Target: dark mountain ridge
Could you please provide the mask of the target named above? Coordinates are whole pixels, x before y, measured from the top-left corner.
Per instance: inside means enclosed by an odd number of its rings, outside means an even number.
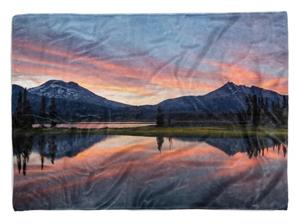
[[[115,108],[121,108],[129,106],[129,105],[117,102],[111,100],[107,100],[106,98],[99,96],[87,89],[78,85],[77,83],[73,82],[66,82],[59,80],[50,80],[39,86],[32,88],[28,89],[29,93],[50,98],[66,99],[72,101],[76,101],[85,103],[86,102],[93,104],[98,104],[106,107]]]
[[[249,106],[249,100],[254,96],[260,98],[264,103],[266,108],[271,108],[276,103],[280,108],[287,96],[279,94],[273,91],[253,86],[249,87],[242,85],[237,85],[231,82],[227,83],[221,87],[207,94],[198,96],[184,96],[166,100],[154,105],[150,105],[134,106],[110,100],[96,94],[74,82],[66,82],[59,80],[50,80],[39,86],[28,89],[28,99],[32,108],[33,114],[38,114],[39,112],[41,98],[43,95],[46,99],[46,105],[49,106],[50,98],[55,98],[57,105],[57,112],[60,122],[69,121],[155,121],[158,108],[167,116],[172,116],[175,120],[179,118],[192,121],[199,120],[199,117],[207,119],[207,117],[213,118],[217,117],[221,114],[236,114],[247,111]],[[12,111],[15,112],[19,93],[25,89],[18,85],[12,85]]]
[[[255,86],[247,87],[243,85],[237,85],[231,82],[227,82],[226,84],[219,88],[211,92],[204,95],[196,96],[184,96],[176,98],[170,99],[165,100],[158,104],[164,110],[169,110],[171,111],[180,109],[180,110],[185,112],[214,113],[220,113],[237,112],[247,109],[246,99],[254,95],[270,100],[270,104],[273,102],[278,101],[282,103],[284,95],[279,94],[274,91],[263,89]]]

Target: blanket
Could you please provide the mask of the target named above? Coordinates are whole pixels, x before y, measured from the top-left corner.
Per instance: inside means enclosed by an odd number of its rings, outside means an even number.
[[[283,12],[268,13],[178,14],[125,14],[97,15],[55,14],[38,14],[18,15],[13,18],[12,31],[12,84],[13,200],[14,210],[109,209],[265,209],[269,210],[288,209],[287,171],[288,83],[288,51],[287,14]]]

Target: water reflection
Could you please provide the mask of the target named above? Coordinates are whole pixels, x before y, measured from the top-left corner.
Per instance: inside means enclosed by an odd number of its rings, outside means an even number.
[[[80,152],[85,150],[94,144],[98,142],[102,141],[107,138],[107,136],[91,134],[87,132],[88,133],[73,133],[51,134],[35,134],[31,135],[21,134],[17,134],[13,136],[13,151],[17,161],[19,173],[22,171],[23,175],[26,175],[26,168],[30,158],[31,152],[38,152],[40,156],[40,165],[42,171],[44,168],[45,158],[49,159],[52,165],[54,163],[56,158],[69,157],[75,156]]]
[[[51,163],[54,164],[55,156],[56,156],[57,146],[55,142],[56,138],[55,136],[51,136],[51,138],[49,140],[49,154],[51,159]]]
[[[254,157],[263,156],[265,151],[273,147],[273,150],[277,149],[278,152],[283,151],[284,158],[287,153],[287,136],[273,137],[275,136],[265,137],[260,137],[256,135],[256,136],[229,138],[202,137],[198,137],[176,138],[183,141],[194,142],[204,142],[213,146],[224,152],[228,155],[231,156],[239,152],[247,153],[247,154],[250,159]]]
[[[20,174],[22,170],[23,175],[26,175],[26,167],[29,160],[32,148],[32,144],[33,140],[32,136],[27,136],[21,135],[23,136],[18,136],[18,138],[14,138],[13,141],[13,149],[15,156],[16,154],[18,171]]]
[[[14,206],[16,210],[39,209],[65,209],[69,208],[84,209],[125,208],[240,208],[263,209],[286,209],[287,201],[286,157],[287,151],[287,137],[263,137],[253,136],[249,138],[219,138],[208,136],[190,138],[121,136],[104,136],[85,132],[83,133],[40,134],[28,136],[20,135],[14,137],[15,172],[14,191]]]
[[[37,151],[40,156],[40,166],[42,171],[44,168],[45,157],[49,159],[52,164],[54,164],[56,158],[76,156],[78,153],[87,149],[94,144],[105,140],[108,136],[86,133],[77,133],[73,133],[61,134],[57,135],[41,134],[32,135],[28,136],[24,135],[16,135],[13,139],[14,154],[17,160],[17,163],[19,174],[22,170],[23,175],[26,175],[26,168],[30,158],[31,151]],[[199,143],[204,142],[224,152],[230,156],[234,155],[239,152],[247,153],[249,159],[264,155],[266,150],[272,149],[277,151],[278,155],[282,150],[284,158],[287,153],[287,136],[279,137],[261,137],[257,136],[233,138],[223,138],[209,137],[205,137],[176,137],[175,139],[185,142],[197,142]],[[163,146],[165,141],[163,136],[156,136],[157,149],[161,154],[162,150],[172,149],[177,147],[173,145],[173,137],[168,137],[168,146],[164,149]]]
[[[157,144],[157,148],[159,152],[161,152],[162,146],[164,142],[164,138],[160,136],[156,137]]]

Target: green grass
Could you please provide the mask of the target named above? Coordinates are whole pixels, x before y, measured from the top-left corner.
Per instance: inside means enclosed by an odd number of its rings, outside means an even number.
[[[73,133],[75,134],[86,133],[95,134],[118,135],[143,136],[162,136],[166,137],[195,136],[204,136],[227,137],[259,136],[261,137],[268,136],[287,136],[287,128],[274,128],[260,127],[256,128],[250,127],[199,127],[167,127],[145,126],[146,127],[124,128],[118,128],[96,129],[58,128],[36,128],[28,130],[15,130],[13,134],[36,134],[40,133],[55,134]]]
[[[263,128],[255,129],[251,128],[247,129],[237,128],[212,127],[152,127],[147,127],[130,128],[114,129],[108,129],[106,134],[117,135],[126,135],[149,136],[164,136],[168,137],[185,136],[206,136],[206,135],[210,136],[231,137],[238,137],[247,135],[251,136],[255,135],[264,136],[274,135],[276,136],[280,135],[282,136],[287,135],[287,129],[269,129]]]

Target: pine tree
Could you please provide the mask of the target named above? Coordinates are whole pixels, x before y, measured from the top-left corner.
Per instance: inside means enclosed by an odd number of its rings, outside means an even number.
[[[259,125],[260,121],[260,109],[258,105],[258,103],[257,96],[255,95],[253,95],[252,100],[252,106],[253,120],[253,124],[256,128]]]
[[[40,106],[40,112],[39,110],[40,122],[41,126],[44,127],[44,123],[46,116],[46,100],[45,96],[43,96],[41,97]]]
[[[285,95],[283,98],[283,124],[286,125],[287,125],[288,121],[288,96]]]
[[[246,116],[248,120],[248,121],[252,121],[252,105],[251,96],[248,96],[246,99],[247,110],[246,111]]]
[[[27,98],[28,93],[26,88],[25,87],[23,94],[23,100],[22,104],[23,110],[23,116],[24,128],[32,128],[33,120],[32,112],[32,108],[31,107],[28,99]]]
[[[33,121],[32,110],[28,99],[27,98],[27,89],[24,89],[23,92],[19,92],[18,97],[18,98],[15,115],[14,113],[13,118],[13,127],[16,128],[32,128]]]
[[[283,98],[283,106],[284,108],[288,108],[288,96],[284,95]]]
[[[13,126],[14,128],[18,128],[22,126],[22,121],[21,123],[22,119],[23,110],[22,97],[22,92],[19,92],[18,96],[18,100],[17,102],[15,114],[13,116]]]
[[[238,120],[238,124],[242,126],[243,124],[244,126],[245,120],[245,116],[244,112],[241,111],[236,114]]]
[[[158,127],[160,127],[164,126],[164,115],[160,107],[158,107],[157,110],[156,123]]]
[[[271,111],[274,123],[275,123],[275,125],[279,126],[281,122],[280,119],[280,104],[278,99],[274,100],[276,101],[272,101],[272,109]]]
[[[51,98],[49,111],[49,115],[51,120],[51,127],[55,127],[57,123],[56,121],[57,117],[56,104],[55,98]]]

